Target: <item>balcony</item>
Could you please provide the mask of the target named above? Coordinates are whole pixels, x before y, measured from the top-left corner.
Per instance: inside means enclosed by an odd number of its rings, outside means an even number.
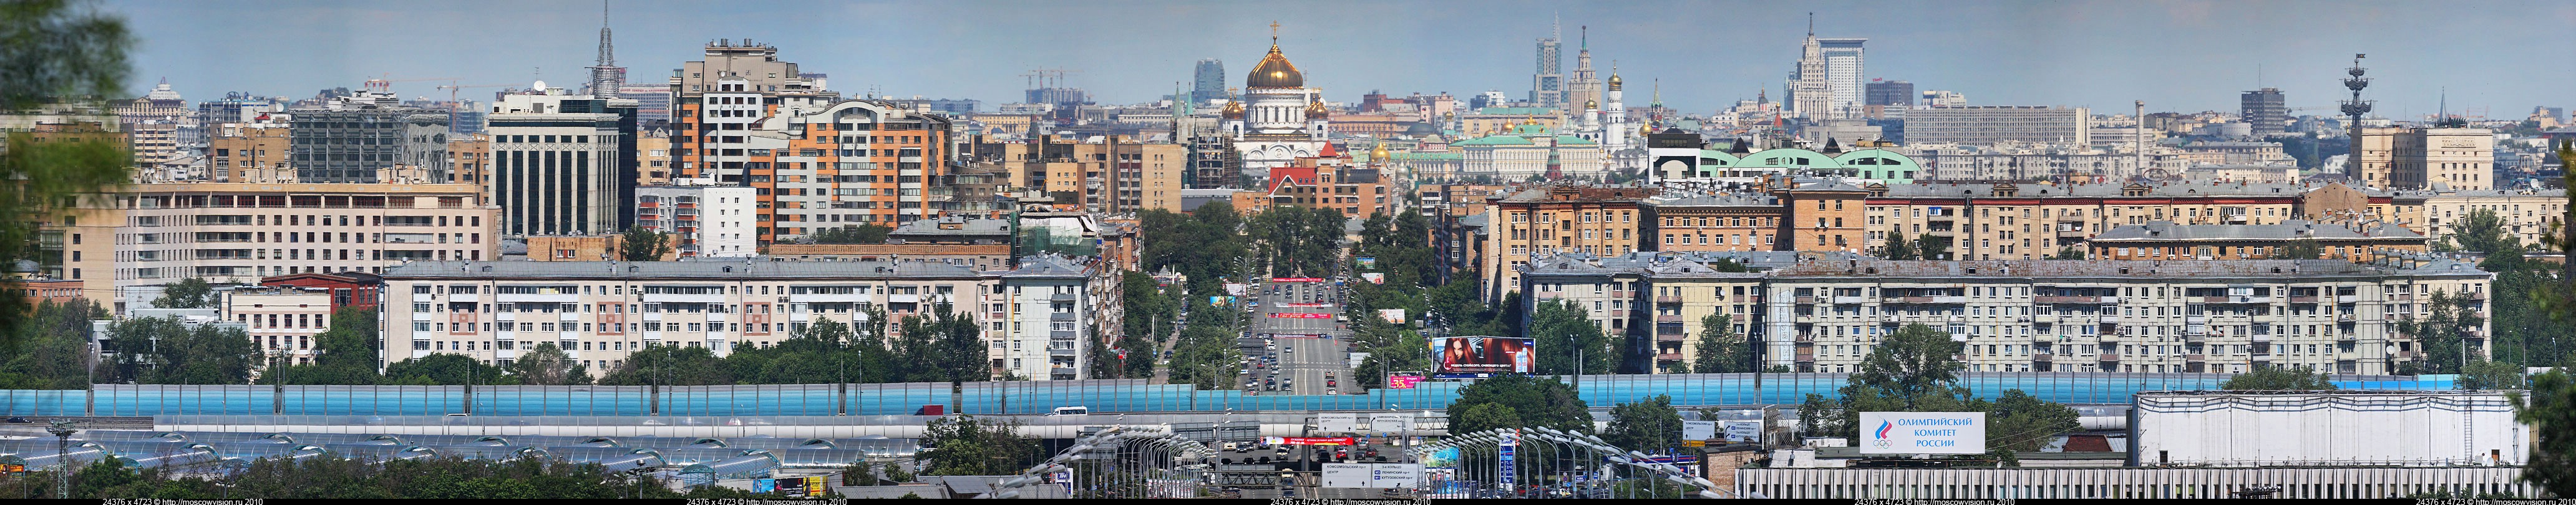
[[[2055,323],[2059,321],[2060,317],[2058,314],[2038,314],[2033,316],[2029,316],[2033,322],[2042,323]]]
[[[2054,235],[2058,238],[2073,238],[2078,239],[2087,238],[2088,234],[2085,230],[2078,229],[2072,230],[2056,230]]]
[[[2035,296],[2035,303],[2050,304],[2066,303],[2085,304],[2090,304],[2103,303],[2102,296]]]
[[[1680,296],[1657,296],[1654,301],[1656,304],[1667,305],[1675,305],[1683,303]]]
[[[1659,314],[1655,316],[1655,322],[1660,323],[1683,323],[1683,316],[1676,314]]]
[[[2034,363],[2053,363],[2053,355],[2049,353],[2037,353],[2032,355],[2032,359]]]
[[[2101,324],[2120,324],[2120,316],[2112,314],[2102,314],[2097,317],[2098,322]]]
[[[2120,357],[2115,353],[2105,353],[2098,355],[2098,361],[2103,362],[2116,362],[2120,361]]]
[[[1831,299],[1836,304],[1862,304],[1867,303],[1871,300],[1865,297],[1855,296],[1836,296]]]
[[[2205,343],[2208,336],[2205,332],[2187,332],[2184,336],[2185,342],[2189,344],[2196,344]]]
[[[1657,354],[1655,359],[1659,361],[1679,361],[1684,359],[1683,354],[1676,352],[1669,352],[1667,353],[1661,353]]]
[[[2338,303],[2354,303],[2358,301],[2360,297],[2357,295],[2338,295],[2336,298]]]
[[[2184,354],[2185,361],[2194,363],[2205,362],[2206,358],[2205,354]]]
[[[2289,303],[2298,304],[2311,304],[2318,303],[2320,296],[2290,296],[2288,299]]]
[[[1905,322],[1907,316],[1895,315],[1881,315],[1881,322],[1887,324],[1899,324]]]
[[[1749,320],[1750,318],[1749,314],[1737,313],[1739,314],[1732,314],[1729,316],[1732,321],[1737,322],[1743,322]]]
[[[1686,334],[1682,326],[1675,324],[1656,325],[1655,333],[1660,336],[1665,335],[1672,335],[1677,336]]]
[[[2189,325],[2200,325],[2207,324],[2208,317],[2204,315],[2190,315],[2185,317],[2185,323]]]
[[[1794,303],[1799,304],[1811,304],[1816,303],[1819,297],[1809,296],[1796,296],[1794,299]]]
[[[1811,363],[1815,361],[1815,358],[1811,350],[1807,349],[1800,349],[1795,358],[1796,362],[1801,363]]]
[[[2336,321],[2340,323],[2351,323],[2356,321],[2356,316],[2353,314],[2340,314],[2336,315]]]

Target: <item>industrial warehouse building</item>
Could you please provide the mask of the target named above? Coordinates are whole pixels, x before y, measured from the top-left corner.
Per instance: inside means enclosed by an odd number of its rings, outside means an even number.
[[[1741,496],[1749,492],[1780,499],[1850,499],[1873,498],[1957,499],[2186,499],[2229,498],[2242,490],[2277,487],[2276,498],[2323,499],[2395,498],[2422,492],[2464,490],[2473,494],[2508,493],[2518,496],[2537,496],[2538,490],[2521,480],[2522,468],[2488,467],[2480,468],[2270,468],[2246,469],[2180,468],[2045,469],[1998,468],[1992,469],[1740,469],[1736,475],[1736,493]]]

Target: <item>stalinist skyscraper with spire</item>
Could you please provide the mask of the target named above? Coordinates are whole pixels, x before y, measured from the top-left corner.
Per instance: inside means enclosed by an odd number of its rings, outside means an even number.
[[[1795,71],[1791,73],[1785,87],[1785,102],[1789,104],[1790,117],[1814,119],[1831,118],[1832,88],[1821,44],[1814,32],[1811,13],[1810,26],[1801,48],[1801,54]]]
[[[1569,113],[1579,115],[1598,108],[1602,93],[1602,82],[1598,77],[1592,65],[1592,60],[1588,48],[1588,26],[1579,28],[1579,46],[1576,67],[1568,84],[1564,104],[1573,109]]]

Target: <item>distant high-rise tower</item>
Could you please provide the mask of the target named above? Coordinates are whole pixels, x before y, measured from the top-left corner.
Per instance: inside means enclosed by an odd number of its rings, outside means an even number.
[[[1801,47],[1801,54],[1795,70],[1790,74],[1786,83],[1784,100],[1792,117],[1815,119],[1823,119],[1833,117],[1830,112],[1832,101],[1829,73],[1820,41],[1813,33],[1811,13],[1810,28]]]
[[[1195,65],[1194,86],[1190,94],[1190,101],[1197,103],[1207,103],[1213,99],[1228,98],[1223,64],[1218,58],[1200,59]]]
[[[2259,90],[2243,92],[2240,99],[2242,119],[2250,124],[2252,136],[2263,137],[2284,132],[2288,118],[2285,98],[2282,92],[2276,88],[2267,87]]]
[[[1867,39],[1857,38],[1828,38],[1818,39],[1819,49],[1825,63],[1828,107],[1834,118],[1849,118],[1859,116],[1863,110],[1863,94],[1865,89],[1863,45]]]
[[[599,34],[600,38],[598,50],[597,63],[591,67],[590,92],[592,96],[603,99],[618,98],[625,80],[626,69],[615,65],[610,29],[608,25],[608,6],[603,0],[603,24]]]
[[[1592,66],[1590,54],[1588,50],[1588,26],[1579,28],[1579,39],[1577,63],[1571,79],[1567,84],[1563,103],[1571,109],[1571,115],[1581,115],[1599,107],[1602,96],[1602,83]]]
[[[1542,107],[1554,107],[1561,106],[1565,96],[1563,82],[1561,50],[1561,29],[1552,27],[1551,37],[1540,39],[1537,44],[1536,67],[1530,101]]]

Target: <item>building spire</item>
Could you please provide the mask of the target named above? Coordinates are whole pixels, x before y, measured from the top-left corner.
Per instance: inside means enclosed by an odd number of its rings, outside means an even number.
[[[590,85],[592,97],[600,98],[619,98],[619,89],[624,85],[625,69],[615,65],[611,30],[609,26],[609,7],[607,1],[602,0],[602,26],[599,33],[600,38],[596,65],[590,67],[591,73]]]
[[[1808,15],[1809,19],[1807,32],[1807,36],[1811,38],[1814,36],[1814,13],[1809,11]]]
[[[1275,20],[1270,24],[1274,53],[1278,45],[1278,30],[1281,25],[1278,21]]]

